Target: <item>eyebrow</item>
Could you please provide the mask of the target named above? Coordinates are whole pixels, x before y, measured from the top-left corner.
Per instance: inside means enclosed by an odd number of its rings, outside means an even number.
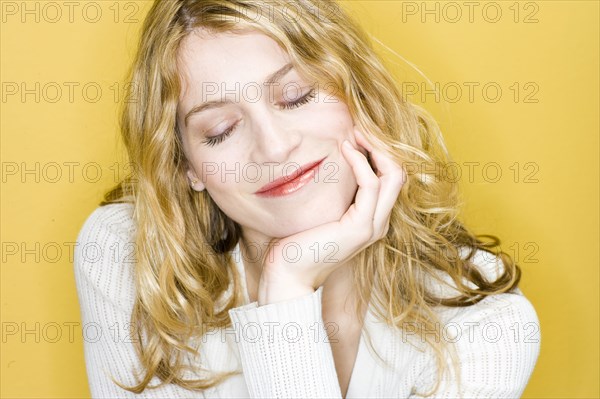
[[[227,104],[233,103],[233,101],[224,99],[226,100],[209,101],[193,107],[185,116],[184,121],[185,126],[187,126],[188,120],[191,116],[198,113],[209,109],[218,108],[223,106]],[[271,85],[277,82],[284,76],[294,67],[292,63],[288,63],[273,73],[269,75],[263,85]]]

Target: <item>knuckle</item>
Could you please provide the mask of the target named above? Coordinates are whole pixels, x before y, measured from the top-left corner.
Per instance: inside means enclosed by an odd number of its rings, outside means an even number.
[[[377,241],[383,238],[385,238],[389,230],[389,225],[385,225],[387,226],[382,226],[378,229],[377,230],[377,234],[375,234],[375,241]]]
[[[376,177],[371,177],[373,178],[368,179],[366,183],[365,184],[366,187],[374,190],[378,190],[380,188],[381,184],[380,180]]]
[[[366,227],[362,229],[363,240],[366,241],[368,241],[373,237],[374,233],[374,229],[371,223],[369,223]]]
[[[383,228],[382,233],[383,236],[387,235],[388,231],[389,233],[390,226],[389,221],[388,224],[387,222]]]
[[[389,231],[389,225],[385,227],[381,235],[380,234],[380,239],[382,239],[386,237]]]
[[[403,181],[404,179],[404,174],[401,169],[397,169],[399,170],[394,170],[394,171],[390,173],[390,177],[395,181]]]

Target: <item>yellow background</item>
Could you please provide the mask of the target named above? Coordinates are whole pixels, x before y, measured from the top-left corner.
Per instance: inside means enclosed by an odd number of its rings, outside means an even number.
[[[456,2],[464,15],[457,19],[456,8],[446,2],[352,1],[343,3],[388,50],[377,44],[397,79],[417,84],[418,92],[412,99],[425,105],[439,120],[452,155],[464,174],[460,181],[465,197],[464,219],[479,233],[497,234],[503,241],[502,248],[516,257],[524,271],[521,288],[534,305],[541,322],[541,354],[524,398],[599,397],[599,305],[598,168],[599,106],[599,3],[595,1],[478,2],[471,19],[465,2]],[[71,23],[65,2],[58,2],[62,17],[46,2],[2,2],[1,53],[2,108],[1,113],[2,198],[1,209],[2,224],[1,313],[3,332],[0,368],[2,398],[71,398],[88,396],[81,337],[79,310],[72,270],[71,247],[84,220],[96,206],[104,191],[126,172],[117,136],[117,96],[122,95],[125,70],[132,56],[140,24],[150,2],[76,1]],[[392,51],[414,64],[442,91],[440,101],[423,91],[425,79]],[[496,7],[503,11],[499,21],[493,23]],[[494,87],[501,87],[502,95],[494,102]],[[97,4],[103,14],[93,23]],[[456,102],[456,86],[465,89]],[[468,85],[476,85],[471,102]],[[73,325],[74,336],[69,338],[69,325]],[[20,328],[15,335],[8,334],[11,328]],[[495,182],[495,170],[503,174]],[[35,331],[22,335],[23,328]],[[34,12],[24,14],[23,6]],[[22,88],[31,92],[22,97]]]

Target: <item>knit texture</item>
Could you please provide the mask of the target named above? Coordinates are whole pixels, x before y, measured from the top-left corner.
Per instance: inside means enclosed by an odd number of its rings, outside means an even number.
[[[323,323],[321,302],[323,287],[310,294],[282,302],[258,306],[257,302],[249,303],[243,264],[236,246],[235,258],[244,289],[245,304],[229,311],[232,327],[202,336],[199,359],[189,359],[189,364],[216,371],[241,370],[241,374],[230,378],[220,385],[202,392],[192,391],[170,384],[137,395],[122,389],[111,380],[111,376],[123,384],[135,385],[135,372],[142,370],[134,349],[130,321],[135,295],[133,252],[135,227],[131,215],[133,208],[130,204],[112,204],[97,208],[86,220],[78,236],[74,256],[74,270],[84,332],[84,354],[90,390],[93,398],[342,398],[332,353]],[[460,361],[461,379],[457,385],[452,371],[445,376],[432,398],[517,398],[522,395],[538,358],[541,340],[539,322],[535,309],[518,287],[511,292],[490,296],[472,306],[459,308],[438,307],[444,339],[453,341]],[[346,398],[421,398],[435,383],[436,371],[435,356],[410,328],[400,332],[377,320],[368,308]],[[501,261],[485,252],[478,251],[473,261],[489,281],[503,271]],[[449,276],[439,276],[443,281],[432,283],[430,289],[439,294],[451,296],[454,291]],[[158,385],[160,381],[155,376],[150,385]]]

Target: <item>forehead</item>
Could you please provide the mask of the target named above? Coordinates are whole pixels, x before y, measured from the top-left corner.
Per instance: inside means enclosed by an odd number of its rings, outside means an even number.
[[[209,33],[197,30],[183,39],[179,52],[178,67],[182,82],[182,103],[191,97],[202,95],[202,87],[209,85],[233,91],[237,87],[243,88],[245,84],[254,83],[263,84],[266,77],[287,63],[289,59],[283,49],[271,38],[259,32],[253,31],[239,34],[231,33]]]

